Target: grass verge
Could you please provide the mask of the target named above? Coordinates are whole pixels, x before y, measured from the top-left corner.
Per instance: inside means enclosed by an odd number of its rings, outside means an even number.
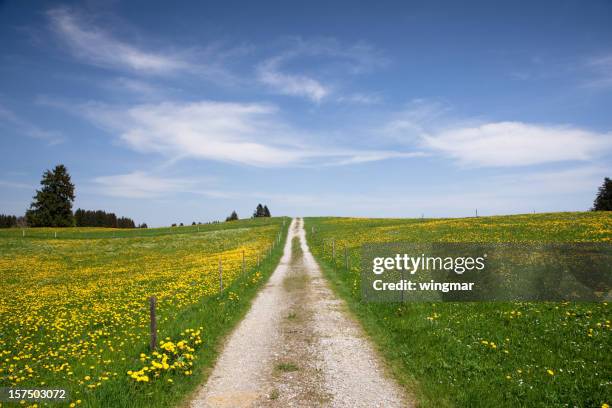
[[[514,407],[518,406],[541,407],[559,406],[600,407],[612,400],[612,360],[610,350],[612,330],[611,308],[608,303],[498,302],[468,303],[366,303],[361,300],[360,286],[359,247],[362,242],[423,240],[421,230],[432,241],[471,239],[486,240],[492,237],[514,241],[529,240],[603,240],[598,235],[612,220],[598,214],[548,214],[536,216],[487,217],[471,220],[367,220],[306,218],[308,241],[314,255],[335,292],[344,299],[377,347],[395,378],[414,396],[420,407]],[[346,269],[342,249],[349,247],[352,268]],[[332,262],[329,241],[335,239],[337,262]],[[590,223],[595,225],[594,233],[587,234]]]
[[[186,328],[203,327],[202,339],[204,343],[194,352],[195,359],[191,375],[170,375],[162,381],[149,383],[121,383],[116,387],[104,387],[89,395],[83,406],[102,407],[163,407],[188,406],[189,401],[197,387],[206,381],[222,348],[223,341],[247,313],[256,294],[265,284],[277,265],[282,255],[290,223],[286,221],[280,243],[272,251],[271,255],[262,262],[259,268],[253,268],[234,280],[220,295],[207,297],[176,315],[171,324],[165,326],[164,331],[159,338],[177,338]],[[143,345],[140,352],[149,353],[148,348]],[[167,379],[173,380],[171,384]],[[123,377],[126,373],[120,373]]]

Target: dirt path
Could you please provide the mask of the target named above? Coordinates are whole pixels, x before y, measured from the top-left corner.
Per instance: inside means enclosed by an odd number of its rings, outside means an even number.
[[[191,404],[192,408],[215,407],[405,407],[412,405],[397,385],[384,374],[381,363],[358,325],[346,312],[344,303],[331,292],[307,246],[301,219],[293,219],[283,256],[266,287],[259,293],[247,315],[230,337],[207,383],[197,393]],[[300,245],[291,246],[295,237]]]

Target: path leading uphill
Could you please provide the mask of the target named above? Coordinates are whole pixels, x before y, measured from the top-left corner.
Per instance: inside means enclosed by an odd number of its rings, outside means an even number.
[[[229,338],[207,383],[199,389],[191,403],[192,408],[225,407],[406,407],[412,405],[395,383],[386,376],[378,357],[357,324],[345,310],[346,305],[333,294],[308,248],[301,219],[293,219],[282,259],[264,289],[258,294],[245,318]],[[299,238],[299,246],[292,250],[293,237]]]

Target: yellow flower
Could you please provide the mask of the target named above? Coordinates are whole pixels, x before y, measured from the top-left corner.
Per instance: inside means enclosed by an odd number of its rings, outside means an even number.
[[[547,373],[552,376],[554,376],[554,374],[555,374],[553,370],[549,369],[547,369]]]

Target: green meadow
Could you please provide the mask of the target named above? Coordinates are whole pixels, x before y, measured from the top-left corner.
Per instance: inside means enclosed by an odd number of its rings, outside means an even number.
[[[362,244],[376,242],[610,242],[612,238],[612,214],[603,212],[559,213],[456,219],[374,219],[352,218],[305,218],[309,246],[336,292],[347,301],[352,312],[356,315],[386,361],[390,371],[415,397],[420,406],[429,407],[467,406],[471,407],[518,406],[551,407],[599,407],[612,402],[612,307],[609,303],[499,302],[462,303],[367,303],[361,299],[360,276],[360,253]],[[332,240],[336,258],[332,259]]]

